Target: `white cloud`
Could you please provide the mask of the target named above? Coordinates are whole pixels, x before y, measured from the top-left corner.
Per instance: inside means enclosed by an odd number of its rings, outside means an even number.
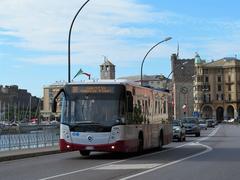
[[[151,7],[146,5],[142,5],[130,0],[96,0],[89,2],[79,15],[73,27],[72,40],[72,52],[78,52],[76,59],[91,59],[86,63],[94,64],[101,54],[106,54],[111,58],[116,58],[120,60],[129,59],[137,59],[140,51],[144,48],[136,49],[137,45],[130,44],[124,39],[129,38],[135,40],[155,36],[156,30],[144,27],[138,27],[134,25],[148,23],[155,20],[157,15],[151,12]],[[67,48],[67,41],[69,26],[75,14],[84,1],[72,0],[70,4],[69,1],[47,0],[36,1],[32,0],[1,0],[0,5],[0,28],[8,29],[9,31],[0,32],[3,35],[11,35],[21,39],[21,41],[11,42],[11,45],[30,50],[34,50],[46,52],[60,52],[66,54]],[[27,61],[37,63],[55,63],[58,58],[61,63],[66,56],[53,56],[47,55],[46,57],[36,58]],[[158,18],[164,17],[163,13]],[[144,45],[144,42],[139,43]]]
[[[82,2],[75,0],[70,3],[67,1],[63,1],[60,3],[56,0],[49,1],[47,0],[38,1],[30,0],[13,0],[9,1],[0,1],[1,26],[4,28],[13,30],[10,32],[5,32],[22,38],[29,42],[33,41],[34,43],[41,41],[47,42],[62,41],[66,39],[68,31],[72,18],[80,6]],[[78,17],[74,25],[73,31],[77,36],[84,37],[78,33],[87,33],[83,36],[90,35],[94,36],[97,35],[105,35],[118,36],[120,31],[124,35],[124,31],[129,35],[138,33],[130,29],[131,30],[126,30],[126,28],[117,27],[122,23],[138,23],[147,20],[148,12],[144,12],[144,7],[126,1],[118,0],[111,0],[104,4],[100,1],[90,1],[89,3]],[[117,8],[114,4],[118,4]],[[69,5],[72,4],[72,7]]]
[[[163,12],[158,12],[149,5],[137,3],[137,1],[131,0],[92,0],[86,6],[79,15],[73,27],[72,40],[72,62],[76,64],[79,63],[94,66],[102,61],[102,55],[105,55],[114,60],[119,64],[123,66],[127,63],[131,63],[137,61],[143,57],[148,49],[157,41],[165,38],[164,30],[160,30],[159,25],[173,26],[184,27],[184,30],[189,31],[194,27],[205,31],[215,28],[215,30],[223,28],[225,29],[224,33],[230,32],[228,37],[223,38],[239,37],[238,32],[240,27],[239,22],[229,22],[191,17],[167,11]],[[65,0],[60,1],[56,0],[43,0],[39,1],[31,0],[0,0],[0,28],[7,29],[7,31],[0,31],[0,35],[14,36],[21,39],[15,42],[9,41],[7,44],[26,49],[42,52],[41,56],[32,58],[19,58],[20,60],[39,64],[52,64],[56,63],[65,64],[67,56],[67,42],[69,26],[75,14],[84,1],[74,0],[69,1]],[[193,57],[195,51],[205,49],[206,55],[210,56],[219,53],[218,50],[222,49],[221,54],[228,53],[230,49],[236,50],[237,41],[232,45],[223,40],[218,40],[215,44],[207,35],[203,38],[196,33],[199,39],[192,43],[192,37],[182,34],[177,34],[183,37],[173,37],[173,41],[181,40],[182,56]],[[169,58],[171,53],[176,52],[176,44],[172,44],[168,42],[168,46],[161,45],[160,50],[152,52],[150,56],[161,58]],[[152,23],[157,26],[146,26]]]

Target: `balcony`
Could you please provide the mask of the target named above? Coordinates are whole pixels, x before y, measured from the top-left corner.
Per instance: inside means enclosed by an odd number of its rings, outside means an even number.
[[[230,85],[234,84],[234,82],[225,82],[226,85]]]
[[[234,100],[225,100],[225,103],[239,103],[240,101]]]
[[[212,100],[208,100],[206,99],[202,101],[204,102],[202,103],[211,104],[212,102]]]

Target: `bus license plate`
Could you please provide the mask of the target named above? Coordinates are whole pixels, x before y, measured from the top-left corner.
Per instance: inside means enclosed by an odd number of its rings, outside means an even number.
[[[92,146],[86,146],[85,149],[88,150],[94,150],[94,147]]]

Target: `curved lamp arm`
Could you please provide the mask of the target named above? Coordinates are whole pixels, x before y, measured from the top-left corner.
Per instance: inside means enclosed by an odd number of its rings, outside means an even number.
[[[143,65],[145,60],[148,55],[155,47],[164,42],[172,39],[172,37],[168,37],[163,40],[159,42],[150,48],[149,50],[144,57],[141,64],[141,78],[140,83],[141,81],[141,85],[142,87],[142,83],[143,79],[142,77]]]
[[[70,48],[71,40],[71,34],[73,25],[75,21],[75,20],[80,12],[83,8],[90,0],[87,0],[80,8],[73,19],[69,30],[68,43],[68,81],[70,84],[71,78],[71,65],[70,60],[71,60],[70,56],[71,48],[70,50],[71,46]]]

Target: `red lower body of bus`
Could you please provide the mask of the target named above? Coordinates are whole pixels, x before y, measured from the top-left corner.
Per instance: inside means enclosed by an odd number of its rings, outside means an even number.
[[[88,145],[82,144],[75,144],[67,142],[63,139],[60,139],[59,141],[60,149],[62,152],[69,151],[78,151],[76,150],[82,151],[86,150],[93,151],[114,152],[137,152],[138,148],[138,140],[126,140],[116,141],[115,143],[105,144]]]

